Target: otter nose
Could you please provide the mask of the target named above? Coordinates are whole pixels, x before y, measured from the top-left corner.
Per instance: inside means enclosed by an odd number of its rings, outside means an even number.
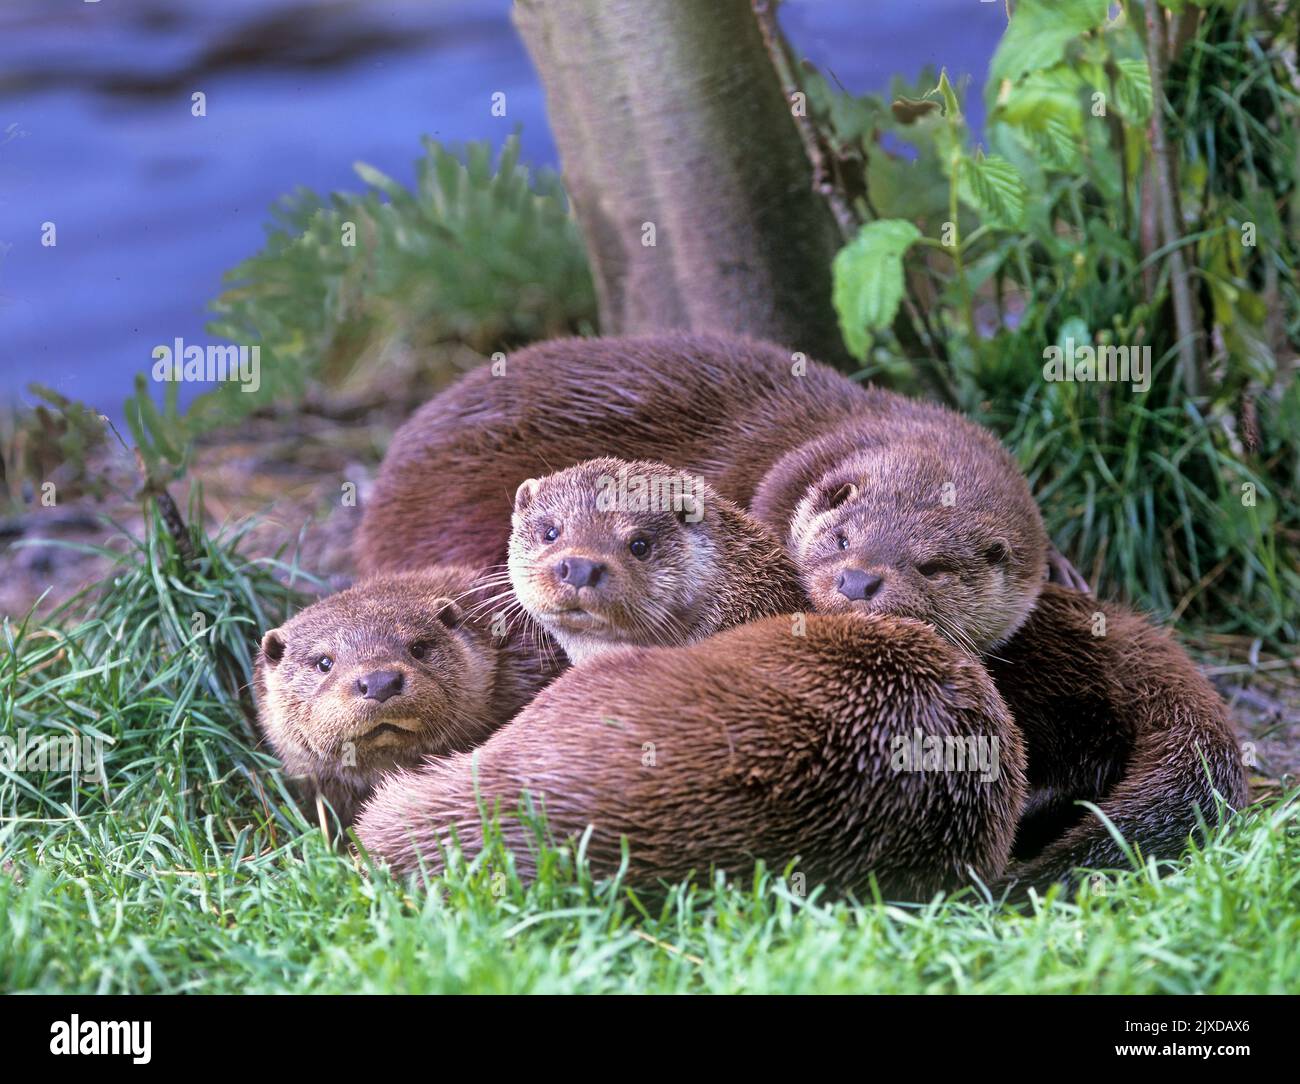
[[[359,678],[356,684],[359,692],[365,699],[373,699],[382,703],[401,692],[403,685],[403,673],[396,671],[376,671]]]
[[[846,598],[852,600],[867,600],[875,595],[883,582],[882,577],[856,568],[846,568],[840,572],[836,582],[836,588]]]
[[[606,565],[583,558],[570,557],[560,560],[556,566],[556,571],[561,581],[574,587],[595,586],[605,571]]]

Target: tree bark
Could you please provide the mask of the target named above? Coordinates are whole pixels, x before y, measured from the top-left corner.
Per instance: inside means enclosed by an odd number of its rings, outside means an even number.
[[[749,0],[515,0],[514,19],[541,77],[567,188],[592,261],[603,333],[626,334],[678,329],[740,333],[772,340],[834,364],[847,359],[831,303],[831,265],[838,233],[828,206],[817,193],[791,109],[764,46]]]

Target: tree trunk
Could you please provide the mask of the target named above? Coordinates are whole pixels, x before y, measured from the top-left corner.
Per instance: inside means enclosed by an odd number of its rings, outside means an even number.
[[[748,0],[515,0],[514,19],[541,77],[566,185],[590,255],[605,334],[682,329],[741,333],[772,340],[834,364],[846,356],[831,303],[831,262],[836,246],[836,225],[823,199],[813,190],[812,171]]]

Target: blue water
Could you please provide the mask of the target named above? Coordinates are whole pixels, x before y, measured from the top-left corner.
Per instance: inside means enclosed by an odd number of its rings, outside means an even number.
[[[0,400],[29,399],[22,389],[35,380],[117,415],[134,374],[149,369],[153,346],[179,338],[205,344],[206,305],[220,290],[222,273],[261,246],[267,208],[278,196],[301,184],[321,191],[361,187],[351,165],[361,160],[409,183],[421,133],[452,143],[484,138],[498,144],[519,126],[525,159],[535,165],[557,165],[537,78],[509,19],[510,0],[99,0],[4,0],[0,7]],[[912,79],[927,63],[976,76],[966,104],[974,125],[980,120],[978,88],[1005,22],[1003,4],[963,0],[789,0],[781,17],[795,48],[854,92],[881,91],[895,72]],[[507,93],[508,116],[494,119],[488,107],[495,91]],[[207,117],[192,117],[190,95],[197,90],[207,95]],[[41,245],[43,222],[56,224],[57,245]]]

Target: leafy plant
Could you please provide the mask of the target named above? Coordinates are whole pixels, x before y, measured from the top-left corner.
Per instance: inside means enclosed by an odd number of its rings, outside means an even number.
[[[584,249],[557,178],[548,172],[534,174],[518,162],[519,143],[513,136],[504,144],[494,170],[489,143],[470,143],[462,160],[430,139],[424,139],[425,156],[416,162],[416,184],[411,190],[364,163],[355,168],[368,189],[360,195],[336,193],[327,200],[302,189],[275,207],[266,247],[227,274],[228,287],[214,303],[212,333],[236,343],[260,345],[265,397],[300,396],[312,378],[337,385],[378,362],[407,364],[439,342],[460,341],[483,353],[535,339],[579,331],[594,320],[595,300]],[[223,413],[233,399],[259,399],[227,389],[190,410],[201,420],[209,412]]]
[[[139,373],[124,412],[144,480],[144,493],[155,496],[186,471],[195,438],[275,405],[297,404],[320,384],[338,390],[382,375],[390,384],[402,377],[427,384],[456,374],[441,345],[454,343],[484,354],[536,339],[590,330],[597,310],[584,248],[557,176],[520,165],[518,137],[509,137],[494,162],[488,142],[470,143],[461,158],[427,137],[411,190],[363,162],[355,165],[366,191],[322,197],[302,188],[274,207],[266,247],[228,272],[209,331],[229,342],[259,349],[260,385],[253,393],[234,381],[218,385],[180,410],[177,382],[164,382],[161,402],[148,375]],[[53,393],[39,389],[51,403],[23,417],[0,447],[0,479],[18,505],[23,485],[47,480],[54,464],[79,487],[95,488],[96,477],[86,461],[106,436],[98,415]]]
[[[97,497],[104,491],[104,482],[88,468],[88,461],[105,442],[106,427],[100,415],[89,407],[71,400],[51,389],[35,384],[32,390],[46,401],[27,411],[12,411],[0,419],[0,495],[10,506],[19,507],[42,498],[41,487],[48,482],[55,483],[60,498],[64,500],[84,494]]]
[[[932,392],[1000,429],[1040,489],[1049,528],[1098,586],[1174,616],[1189,612],[1210,626],[1293,640],[1300,610],[1300,430],[1295,425],[1300,311],[1295,230],[1300,90],[1286,65],[1284,35],[1268,16],[1226,3],[1151,5],[1152,31],[1134,2],[1113,20],[1105,0],[1020,0],[989,70],[986,147],[971,148],[957,92],[945,73],[894,87],[892,102],[833,93],[820,79],[810,85],[819,123],[838,158],[864,162],[862,190],[852,205],[863,226],[835,261],[835,299],[847,343],[872,373]],[[1097,381],[1049,368],[1056,358],[1129,364],[1121,380]],[[1140,379],[1130,362],[1151,362]]]

